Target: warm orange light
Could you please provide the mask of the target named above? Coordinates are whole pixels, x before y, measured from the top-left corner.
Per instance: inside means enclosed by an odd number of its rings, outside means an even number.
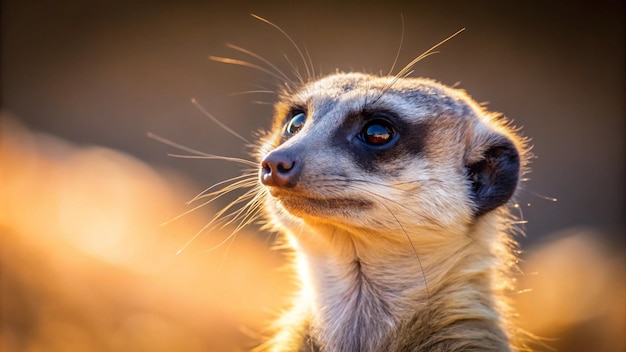
[[[0,131],[0,257],[2,268],[0,340],[5,351],[174,351],[229,351],[251,346],[258,336],[250,332],[266,330],[273,313],[277,313],[297,288],[289,284],[290,274],[278,269],[285,263],[280,254],[269,250],[264,239],[243,231],[215,251],[202,251],[230,235],[232,228],[203,235],[179,255],[175,254],[188,239],[210,220],[210,212],[196,212],[163,226],[159,224],[188,210],[184,196],[204,188],[185,184],[181,178],[166,178],[145,164],[129,156],[103,148],[78,148],[52,137],[32,134],[4,119]],[[521,264],[526,275],[520,276],[518,289],[532,289],[515,297],[523,325],[528,331],[553,340],[546,343],[562,350],[622,351],[625,346],[623,328],[626,324],[623,301],[626,292],[623,259],[597,243],[599,235],[590,230],[576,229],[526,253]],[[303,278],[309,276],[305,262],[296,257],[295,268]],[[305,285],[300,293],[303,300],[315,300],[312,289]],[[572,333],[582,341],[575,346],[562,346],[560,341],[572,341]],[[292,317],[285,317],[285,324],[305,313],[296,311]]]

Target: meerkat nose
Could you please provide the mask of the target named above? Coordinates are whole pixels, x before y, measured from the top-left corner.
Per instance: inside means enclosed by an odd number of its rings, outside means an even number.
[[[278,151],[274,151],[266,156],[261,163],[260,178],[261,182],[266,186],[285,187],[293,187],[296,183],[302,169],[302,162],[296,157],[288,153]]]

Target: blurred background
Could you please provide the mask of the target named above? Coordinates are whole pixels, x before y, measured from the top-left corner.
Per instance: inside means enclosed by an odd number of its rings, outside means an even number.
[[[397,69],[461,27],[467,30],[415,66],[415,74],[465,88],[475,99],[513,119],[532,140],[537,158],[519,200],[519,216],[527,221],[519,238],[523,249],[517,304],[524,327],[544,339],[534,347],[541,351],[626,351],[625,266],[624,260],[626,147],[623,1],[543,2],[333,2],[239,1],[222,3],[193,1],[1,1],[0,230],[0,350],[5,351],[239,351],[251,345],[271,317],[284,305],[291,287],[281,254],[270,249],[273,238],[253,225],[216,250],[205,251],[227,238],[232,229],[201,234],[180,256],[175,254],[231,197],[162,226],[164,222],[192,208],[184,203],[212,184],[240,174],[242,168],[234,163],[168,157],[180,151],[147,137],[147,131],[207,153],[247,158],[249,147],[210,121],[191,102],[191,97],[248,140],[271,122],[273,94],[241,92],[276,88],[274,79],[257,70],[209,61],[209,55],[255,60],[226,47],[230,42],[260,55],[290,73],[289,60],[304,69],[293,46],[274,28],[250,17],[253,12],[281,26],[311,57],[317,72],[351,71],[389,72],[405,28]]]

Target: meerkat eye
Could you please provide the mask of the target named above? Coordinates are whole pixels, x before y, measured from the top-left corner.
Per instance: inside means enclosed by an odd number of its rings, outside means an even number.
[[[359,138],[366,143],[370,145],[377,146],[381,146],[387,143],[392,139],[394,135],[394,131],[390,123],[386,121],[382,120],[375,120],[368,123],[363,129],[359,135]]]
[[[286,136],[290,136],[294,135],[300,131],[304,125],[306,121],[306,115],[301,112],[296,114],[290,119],[286,125],[284,132],[285,137]]]

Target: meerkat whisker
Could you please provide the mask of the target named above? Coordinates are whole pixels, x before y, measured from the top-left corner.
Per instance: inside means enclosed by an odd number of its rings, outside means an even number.
[[[219,182],[207,188],[195,196],[190,200],[185,203],[187,204],[191,204],[197,200],[203,197],[207,196],[207,192],[217,187],[233,181],[244,179],[250,181],[252,186],[257,184],[256,180],[257,176],[256,174],[242,174],[242,175],[230,178]]]
[[[227,44],[227,47],[245,54],[250,56],[262,62],[268,66],[272,69],[284,80],[290,82],[293,86],[293,81],[281,70],[279,68],[263,57],[253,52],[233,44]],[[304,83],[303,82],[302,78],[298,76],[300,83]]]
[[[247,226],[256,220],[261,213],[264,199],[261,197],[257,198],[255,197],[250,203],[246,204],[246,209],[247,207],[246,213],[242,219],[242,220],[235,229],[235,231],[239,231]]]
[[[278,30],[284,37],[288,39],[288,40],[297,51],[305,67],[307,73],[307,77],[312,78],[311,70],[308,66],[307,61],[304,55],[299,47],[295,42],[282,28],[270,21],[264,18],[254,14],[251,14],[252,17],[265,23],[268,24]]]
[[[308,60],[309,66],[310,64],[311,73],[308,78],[307,82],[316,78],[316,74],[314,65],[310,54],[307,48],[305,46],[304,49],[306,56]]]
[[[213,246],[207,249],[200,251],[204,253],[213,251],[221,247],[235,237],[238,232],[236,231],[232,231],[232,232],[216,245]]]
[[[443,40],[433,46],[418,56],[401,69],[395,76],[399,78],[402,77],[408,71],[418,62],[424,58],[432,54],[435,49],[441,46],[465,30],[465,28],[462,28],[457,31]]]
[[[190,204],[195,201],[207,197],[212,197],[212,198],[186,211],[163,223],[160,225],[164,226],[181,218],[211,203],[228,193],[242,188],[243,187],[253,187],[256,183],[251,180],[245,180],[237,182],[235,185],[228,186],[218,191],[207,194],[201,195],[195,197],[191,200],[186,203]]]
[[[234,162],[244,164],[250,166],[256,166],[257,164],[251,161],[244,159],[235,157],[231,157],[215,155],[208,154],[204,155],[184,155],[168,153],[167,155],[172,157],[186,159],[194,159],[217,160],[221,160]]]
[[[527,192],[544,200],[546,200],[552,202],[558,202],[558,199],[554,197],[546,196],[539,193],[533,191],[527,190]]]
[[[238,226],[224,239],[216,245],[202,251],[203,252],[209,252],[219,248],[230,240],[243,228],[253,221],[260,213],[260,205],[257,210],[256,205],[254,212],[247,211],[246,214]],[[249,209],[250,204],[256,204],[256,197],[243,207],[234,215],[233,219],[229,221],[225,224],[220,227],[223,228],[231,223],[238,218],[241,213],[241,209]]]
[[[231,129],[220,121],[213,115],[206,110],[195,98],[191,98],[191,101],[194,106],[200,110],[203,114],[225,130],[234,136],[249,144],[251,143],[245,138]]]
[[[263,72],[279,80],[282,80],[282,76],[270,70],[258,65],[242,60],[230,58],[214,56],[209,56],[209,59],[213,61],[222,63],[235,65],[247,67]]]
[[[189,239],[186,241],[176,253],[176,255],[179,255],[192,243],[208,228],[213,224],[213,221],[210,221],[210,222],[206,224],[199,230]]]
[[[198,196],[195,200],[198,200],[211,197],[211,199],[204,203],[203,204],[205,205],[214,201],[231,192],[247,188],[251,188],[257,183],[254,181],[249,181],[231,185],[217,191]]]
[[[254,100],[250,102],[252,102],[252,103],[260,105],[272,105],[272,106],[275,104],[266,101]]]
[[[302,76],[298,67],[291,61],[286,53],[283,53],[283,57],[287,63],[290,67],[292,72],[296,77],[300,83],[300,84],[304,84],[306,82]]]
[[[193,199],[197,200],[211,197],[210,199],[203,204],[203,206],[214,201],[231,192],[239,190],[243,188],[248,188],[252,187],[256,185],[256,180],[249,180],[246,179],[239,181],[229,185],[219,190],[199,196]]]
[[[160,136],[155,134],[151,132],[148,132],[147,135],[150,138],[158,141],[162,143],[173,147],[180,150],[188,152],[195,155],[210,158],[219,159],[224,157],[219,156],[202,152],[182,145]]]
[[[388,73],[387,72],[387,76],[391,76],[392,75],[400,55],[402,49],[404,38],[405,31],[405,27],[404,18],[402,14],[400,15],[401,19],[401,32],[399,44],[391,67]]]
[[[395,205],[396,206],[401,208],[412,214],[417,215],[417,213],[413,210],[409,208],[401,203],[392,199],[392,198],[382,196],[376,193],[364,188],[360,187],[356,187],[352,186],[355,188],[374,196],[389,202]],[[440,224],[435,220],[429,217],[424,219],[429,225],[433,225],[437,227],[442,227],[442,225]],[[419,215],[423,216],[423,214]],[[383,204],[384,206],[384,203],[380,203]]]
[[[234,206],[245,200],[251,196],[253,190],[251,190],[240,196],[217,212],[214,217],[197,232],[177,251],[177,256],[181,253],[196,239],[205,231],[222,219],[223,215],[230,209]],[[196,209],[207,204],[206,202],[200,206],[193,209]],[[230,234],[228,238],[232,237],[235,234]]]
[[[414,73],[412,69],[416,63],[431,55],[438,53],[435,49],[439,47],[459,34],[465,30],[465,28],[462,28],[456,32],[433,46],[415,58],[401,69],[401,70],[390,79],[388,86],[381,91],[380,96],[375,99],[374,102],[381,98],[399,79],[408,77]]]
[[[426,296],[428,311],[428,323],[430,324],[431,319],[430,317],[431,311],[430,296],[430,292],[428,286],[428,282],[424,268],[421,261],[420,257],[414,244],[403,225],[397,217],[387,206],[383,204],[389,213],[395,220],[402,230],[406,237],[413,251],[418,262],[423,280],[424,286],[426,292]]]
[[[250,208],[254,206],[259,199],[259,192],[258,187],[254,189],[250,190],[244,194],[241,199],[238,203],[251,199],[246,204],[230,214],[228,215],[231,219],[225,222],[221,225],[221,229],[222,229],[229,225],[238,219],[244,214],[242,218],[242,221],[246,219]]]
[[[229,96],[235,96],[249,94],[254,94],[258,93],[263,94],[276,94],[276,91],[263,89],[258,89],[260,90],[252,90],[229,94]]]
[[[186,211],[162,223],[161,226],[164,226],[178,220],[183,217],[205,206],[209,204],[215,200],[215,198],[209,200]]]

